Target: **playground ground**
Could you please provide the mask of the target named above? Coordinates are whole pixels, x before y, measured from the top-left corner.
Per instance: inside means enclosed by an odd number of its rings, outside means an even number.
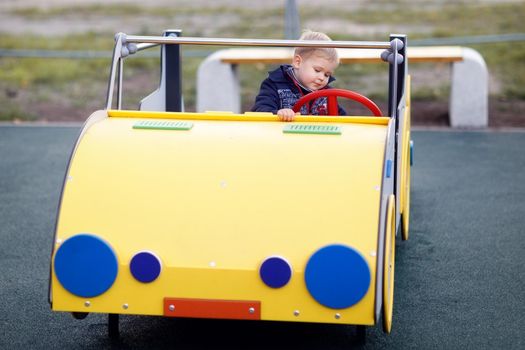
[[[485,131],[417,130],[412,133],[415,143],[414,164],[412,172],[411,236],[408,242],[397,241],[393,332],[389,335],[383,334],[380,326],[369,329],[367,345],[356,346],[353,327],[293,323],[196,320],[137,316],[121,317],[121,341],[113,343],[107,339],[106,316],[92,315],[79,322],[68,314],[51,312],[47,300],[49,266],[55,216],[67,159],[79,131],[79,126],[0,125],[0,291],[0,349],[155,349],[166,348],[189,349],[468,349],[522,349],[525,345],[525,302],[524,298],[525,278],[523,261],[525,216],[523,201],[525,190],[522,173],[525,168],[525,131]]]

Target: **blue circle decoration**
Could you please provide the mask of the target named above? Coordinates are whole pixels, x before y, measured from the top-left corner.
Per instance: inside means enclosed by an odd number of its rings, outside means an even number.
[[[259,271],[262,281],[268,286],[272,288],[280,288],[286,285],[291,279],[292,271],[290,264],[282,257],[273,256],[268,258],[262,263]]]
[[[54,265],[55,273],[58,280],[66,290],[75,295],[82,297],[95,297],[107,291],[113,284],[116,278],[118,271],[118,264],[116,255],[110,245],[100,238],[94,235],[88,234],[78,234],[66,240],[58,249],[55,256]]]
[[[344,245],[336,244],[332,244],[324,247],[315,252],[308,260],[305,271],[305,280],[308,291],[317,302],[327,307],[335,309],[341,309],[349,307],[355,304],[363,298],[368,291],[371,279],[371,274],[367,263],[363,256],[353,248]]]
[[[134,255],[130,263],[130,269],[131,273],[135,279],[139,281],[144,283],[148,283],[152,282],[157,279],[160,274],[161,270],[161,263],[159,258],[155,254],[146,251],[142,251]]]

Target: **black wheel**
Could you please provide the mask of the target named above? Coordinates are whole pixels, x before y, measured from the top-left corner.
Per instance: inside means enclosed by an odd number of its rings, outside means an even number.
[[[114,339],[115,340],[119,338],[119,315],[117,314],[108,314],[108,334],[110,339]]]
[[[87,317],[89,313],[85,312],[72,312],[72,316],[76,319],[81,320],[86,318]]]

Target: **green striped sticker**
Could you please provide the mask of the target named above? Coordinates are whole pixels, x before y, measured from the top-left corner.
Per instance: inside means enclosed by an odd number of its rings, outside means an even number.
[[[146,121],[142,121],[138,122],[133,125],[133,129],[140,129],[161,130],[189,130],[193,127],[193,123],[189,122],[181,121],[158,121],[148,120]]]
[[[311,125],[293,124],[289,124],[283,127],[283,132],[286,133],[309,134],[320,134],[337,135],[341,135],[341,127],[332,125]]]

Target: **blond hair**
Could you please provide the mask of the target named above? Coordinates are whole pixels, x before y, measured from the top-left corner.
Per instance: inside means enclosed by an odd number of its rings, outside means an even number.
[[[304,58],[306,58],[313,54],[321,54],[327,57],[331,61],[339,63],[339,59],[337,49],[333,48],[328,48],[306,47],[296,47],[293,55],[298,55]],[[312,31],[310,30],[305,30],[299,39],[300,40],[312,40],[327,41],[331,41],[331,38],[327,35],[325,33]]]

